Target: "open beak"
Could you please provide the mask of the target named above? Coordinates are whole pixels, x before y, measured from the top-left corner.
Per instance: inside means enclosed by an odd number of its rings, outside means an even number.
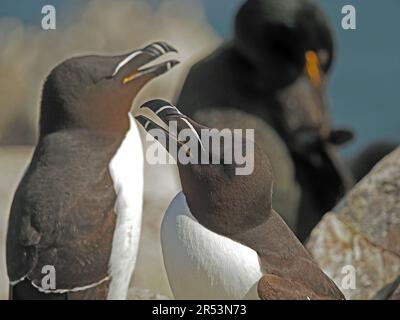
[[[172,141],[177,144],[177,148],[186,147],[185,143],[188,141],[179,140],[179,133],[184,129],[188,129],[191,135],[198,140],[200,146],[204,149],[199,135],[194,127],[192,122],[188,117],[183,114],[174,106],[170,103],[163,100],[152,100],[143,104],[139,109],[135,116],[136,119],[145,130],[156,139],[161,129],[169,139],[164,139],[165,147],[167,151],[170,151],[170,147],[169,143]],[[171,124],[172,121],[176,124],[174,129]],[[153,133],[157,132],[157,134]]]
[[[164,61],[159,61],[160,58],[168,54],[173,54],[178,52],[174,47],[164,42],[155,42],[142,49],[134,51],[126,55],[120,57],[119,61],[114,70],[111,76],[111,78],[119,77],[122,84],[126,84],[134,80],[141,78],[145,78],[149,80],[163,74],[171,69],[179,63],[177,59],[172,59]]]

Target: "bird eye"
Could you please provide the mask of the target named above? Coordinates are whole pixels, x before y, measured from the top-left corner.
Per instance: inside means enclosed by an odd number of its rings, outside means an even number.
[[[328,51],[329,50],[321,49],[317,51],[318,58],[321,66],[325,69],[328,64],[330,60],[330,55]]]

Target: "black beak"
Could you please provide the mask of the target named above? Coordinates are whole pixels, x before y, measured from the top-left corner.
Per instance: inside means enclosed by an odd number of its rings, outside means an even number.
[[[160,134],[159,130],[162,130],[166,136],[171,138],[179,144],[177,145],[181,145],[184,143],[179,142],[177,135],[173,134],[170,129],[170,121],[177,121],[183,117],[185,117],[177,108],[170,103],[166,101],[162,100],[152,100],[143,104],[139,109],[135,117],[136,119],[145,130],[156,139],[158,140]],[[169,145],[164,145],[168,152],[169,150]]]
[[[309,103],[308,106],[314,106],[314,110],[310,110],[311,117],[317,126],[319,126],[319,134],[323,140],[337,146],[342,145],[352,140],[354,136],[352,132],[346,129],[340,129],[334,130],[329,125],[327,100],[325,96],[325,88],[323,84],[324,72],[321,66],[321,54],[312,51],[308,51],[305,56],[306,63],[305,72],[308,79],[309,91],[315,103]]]
[[[118,77],[124,85],[125,84],[136,79],[145,77],[149,80],[163,74],[171,69],[179,63],[179,61],[174,59],[165,61],[154,65],[148,65],[152,62],[169,53],[177,53],[178,51],[170,45],[164,42],[155,42],[142,49],[134,51],[128,54],[121,56],[117,65],[116,65],[111,78]]]
[[[200,145],[202,145],[199,135],[194,126],[198,126],[192,120],[180,112],[177,108],[167,101],[161,100],[151,100],[151,101],[144,103],[139,109],[135,117],[136,119],[145,130],[156,139],[159,140],[160,130],[170,139],[164,139],[161,142],[168,152],[170,149],[169,143],[173,141],[177,144],[177,148],[183,147],[187,141],[179,140],[179,133],[184,129],[189,129],[192,136],[199,141]],[[171,125],[172,120],[176,126]]]

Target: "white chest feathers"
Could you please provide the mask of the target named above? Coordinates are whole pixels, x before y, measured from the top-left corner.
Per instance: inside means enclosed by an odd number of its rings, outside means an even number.
[[[141,227],[143,196],[143,176],[144,164],[142,144],[137,126],[130,114],[130,130],[127,134],[118,151],[110,163],[110,170],[117,198],[115,209],[117,216],[113,240],[111,257],[109,263],[109,274],[111,281],[108,295],[108,299],[126,299],[127,292],[129,287],[129,282],[135,266],[138,250]]]
[[[253,250],[241,244],[226,237],[217,234],[204,227],[192,216],[184,195],[181,191],[172,201],[164,217],[161,228],[161,237],[164,262],[171,288],[176,299],[243,299],[248,292],[260,278],[262,275],[257,253]]]

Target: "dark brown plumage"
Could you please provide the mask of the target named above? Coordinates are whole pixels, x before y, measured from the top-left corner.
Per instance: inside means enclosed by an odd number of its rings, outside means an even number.
[[[142,67],[168,52],[177,51],[165,43],[158,42],[128,54],[114,57],[89,56],[73,58],[65,61],[52,70],[44,85],[41,105],[40,136],[31,162],[15,194],[10,215],[7,238],[7,268],[11,286],[10,299],[107,299],[109,283],[113,278],[110,271],[114,234],[116,230],[118,211],[117,201],[123,188],[122,182],[117,191],[110,167],[111,163],[124,140],[130,127],[129,111],[133,100],[146,83],[167,71],[178,62],[170,61],[144,69]],[[55,288],[44,288],[42,281],[46,274],[42,270],[46,265],[55,269]],[[142,194],[130,194],[129,197],[142,197]],[[137,153],[137,157],[143,157],[141,148]],[[129,251],[128,256],[136,253]],[[136,168],[140,173],[143,168]]]
[[[302,194],[298,205],[296,196],[289,199],[298,210],[281,213],[284,217],[291,216],[288,220],[297,222],[293,229],[302,241],[306,239],[312,229],[324,214],[331,209],[346,192],[352,184],[352,176],[338,155],[336,147],[351,139],[352,134],[343,130],[334,130],[331,123],[327,96],[327,83],[330,69],[334,60],[335,48],[332,31],[325,15],[315,2],[310,0],[248,0],[239,10],[235,20],[235,32],[233,40],[226,43],[191,68],[177,103],[184,113],[196,121],[200,119],[199,112],[204,125],[210,126],[213,122],[212,111],[216,110],[227,113],[234,109],[242,111],[245,120],[246,113],[259,119],[280,135],[282,145],[290,151],[289,160],[295,169],[296,182]],[[229,123],[225,120],[224,125],[232,129],[238,122]],[[319,71],[313,75],[309,71],[310,62],[315,65],[311,69]],[[273,153],[274,147],[270,146],[269,152]],[[208,120],[204,114],[210,114]]]
[[[258,282],[258,296],[263,299],[344,299],[343,295],[333,282],[321,270],[307,251],[278,214],[273,209],[272,197],[273,185],[273,178],[268,158],[255,143],[254,148],[254,171],[248,175],[236,175],[236,169],[241,166],[233,160],[233,164],[224,158],[225,152],[231,153],[234,149],[234,142],[224,139],[219,146],[211,143],[197,156],[206,158],[217,154],[221,161],[217,164],[194,164],[196,163],[183,164],[177,159],[182,188],[184,194],[191,213],[201,225],[215,233],[225,236],[246,246],[257,252],[264,276]],[[145,103],[143,107],[151,110],[152,114],[138,115],[137,119],[151,135],[151,129],[160,128],[156,118],[168,125],[170,121],[177,121],[178,136],[182,129],[190,129],[193,135],[191,141],[199,140],[195,136],[201,136],[201,129],[209,129],[200,125],[181,113],[167,102],[158,100]],[[254,142],[243,137],[235,143],[243,145]],[[217,137],[219,131],[212,131],[211,136]],[[192,160],[198,160],[193,152]],[[192,130],[186,121],[190,122]],[[165,146],[169,151],[169,145]]]

